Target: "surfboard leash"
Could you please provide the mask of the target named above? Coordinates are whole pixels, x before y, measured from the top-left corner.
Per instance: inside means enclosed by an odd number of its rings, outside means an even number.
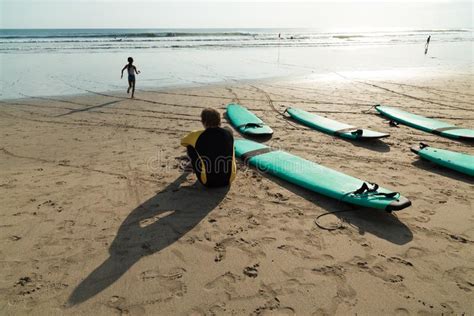
[[[291,116],[288,116],[284,114],[288,113],[288,108],[287,106],[283,112],[282,112],[275,108],[274,108],[277,113],[282,116],[284,120],[287,124],[291,126],[297,130],[307,130],[304,128],[300,128],[302,127],[297,126],[291,122],[290,122],[289,118],[291,118]]]
[[[364,113],[369,113],[370,111],[376,107],[376,105],[372,105],[370,108],[364,111],[361,112],[363,113],[366,114]]]
[[[332,231],[340,229],[344,229],[347,227],[342,224],[346,221],[340,219],[340,224],[339,222],[338,226],[332,227],[326,227],[320,224],[318,221],[321,217],[332,214],[339,213],[355,211],[358,209],[353,209],[355,210],[340,210],[336,211],[328,212],[321,214],[315,218],[314,223],[321,229],[329,231]]]
[[[379,185],[375,183],[368,183],[373,186],[371,189],[366,182],[363,182],[362,186],[358,189],[354,191],[346,193],[338,200],[339,204],[343,204],[345,197],[346,197],[352,194],[358,195],[366,193],[368,194],[384,196],[388,198],[394,198],[400,192],[395,192],[387,193],[377,192]],[[317,216],[314,222],[318,227],[324,230],[331,231],[347,228],[343,224],[344,220],[340,219],[339,225],[335,227],[326,227],[320,224],[318,221],[321,217],[331,214],[341,213],[346,212],[353,212],[361,209],[357,208],[355,209],[351,209],[334,211],[321,214]]]
[[[341,221],[338,225],[339,226],[331,227],[326,227],[322,225],[318,222],[319,219],[327,215],[339,213],[350,212],[356,211],[359,209],[347,209],[345,210],[340,210],[328,212],[321,214],[315,218],[314,223],[320,228],[324,230],[331,231],[342,229],[347,229],[345,228],[347,227],[342,224],[346,221],[342,219],[338,219]],[[349,192],[345,194],[342,197],[336,201],[338,201],[337,209],[344,202],[344,198],[349,195],[353,193],[354,192]]]

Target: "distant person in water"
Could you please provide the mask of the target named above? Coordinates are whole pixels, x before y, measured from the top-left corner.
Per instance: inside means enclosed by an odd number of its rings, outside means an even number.
[[[139,74],[141,72],[137,70],[137,69],[133,64],[133,59],[132,57],[128,57],[128,64],[126,64],[123,68],[121,72],[121,78],[123,78],[123,73],[126,68],[128,72],[128,80],[129,86],[127,90],[127,93],[129,93],[131,88],[132,90],[131,98],[134,98],[135,84],[136,80],[135,78],[135,74]]]
[[[429,35],[426,42],[425,47],[425,55],[427,54],[430,41],[431,37],[430,35]]]
[[[225,128],[221,128],[221,117],[219,112],[211,108],[207,108],[202,111],[201,116],[201,121],[205,129],[192,132],[186,136],[181,141],[181,145],[187,148],[187,152],[191,162],[191,166],[198,179],[204,186],[211,187],[220,187],[229,185],[234,180],[236,172],[236,166],[234,148],[234,139],[231,131]]]

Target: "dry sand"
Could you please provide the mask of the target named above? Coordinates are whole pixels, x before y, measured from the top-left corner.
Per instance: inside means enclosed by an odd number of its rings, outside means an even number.
[[[408,148],[422,141],[441,148],[474,154],[473,145],[425,133],[405,126],[391,127],[369,107],[377,103],[395,106],[470,128],[474,128],[474,107],[473,74],[440,74],[434,73],[410,79],[385,77],[359,79],[329,78],[325,80],[256,82],[159,91],[137,91],[135,100],[127,99],[125,93],[91,93],[79,96],[24,99],[0,103],[0,226],[0,315],[118,314],[193,315],[234,314],[322,315],[327,314],[398,314],[402,315],[474,313],[474,244],[473,179],[420,160]],[[265,120],[275,131],[271,144],[318,163],[401,192],[413,201],[412,207],[393,214],[364,209],[322,217],[320,221],[325,225],[343,224],[344,228],[331,231],[320,230],[313,222],[318,215],[351,207],[259,173],[240,164],[237,178],[229,190],[207,190],[195,183],[195,176],[180,173],[178,167],[185,152],[178,141],[187,132],[200,128],[199,114],[203,107],[214,107],[223,112],[229,101],[239,101]],[[316,132],[281,117],[278,112],[291,105],[341,121],[392,134],[390,138],[372,143],[351,142]]]

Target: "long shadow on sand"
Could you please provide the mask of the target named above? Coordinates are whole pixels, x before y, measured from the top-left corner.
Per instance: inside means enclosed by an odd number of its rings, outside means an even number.
[[[85,108],[72,110],[70,112],[58,115],[55,117],[60,117],[70,115],[76,113],[89,111],[93,109],[101,108],[106,106],[118,103],[124,101],[122,100],[117,100],[108,102],[98,105],[93,106],[89,106]]]
[[[363,140],[351,140],[340,137],[337,138],[340,139],[344,141],[349,143],[355,147],[359,147],[363,148],[382,153],[391,151],[390,150],[390,146],[386,144],[386,143],[379,139]]]
[[[448,168],[437,165],[434,163],[429,161],[422,158],[419,158],[413,162],[412,161],[412,165],[423,170],[456,180],[464,182],[470,184],[474,184],[474,179],[469,176]]]
[[[301,126],[307,127],[309,130],[326,135],[327,136],[336,138],[347,142],[356,147],[360,147],[379,152],[383,153],[384,152],[389,152],[391,147],[380,139],[349,139],[328,134],[317,130],[313,128],[310,128],[296,120],[291,117],[285,117],[286,120]]]
[[[413,235],[410,229],[393,214],[381,210],[377,210],[354,206],[338,201],[308,190],[279,179],[273,176],[265,174],[265,177],[295,194],[300,196],[329,212],[339,211],[353,208],[352,212],[336,213],[334,215],[354,227],[356,227],[361,235],[368,233],[398,245],[402,245],[408,243],[413,239]]]
[[[190,186],[180,186],[188,174],[184,173],[163,190],[139,206],[130,213],[121,225],[114,240],[109,248],[110,256],[75,288],[68,300],[69,305],[79,304],[89,299],[104,290],[120,278],[128,269],[142,258],[160,251],[179,239],[194,227],[223,200],[230,188],[207,189],[197,182]]]

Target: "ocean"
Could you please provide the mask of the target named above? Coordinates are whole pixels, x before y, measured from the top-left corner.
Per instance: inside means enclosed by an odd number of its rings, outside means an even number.
[[[473,47],[472,29],[389,29],[376,31],[292,29],[1,29],[0,34],[0,67],[1,79],[0,98],[5,99],[29,96],[62,95],[82,93],[87,90],[100,91],[123,89],[126,85],[125,78],[120,82],[120,71],[129,56],[134,57],[136,66],[143,72],[137,77],[137,90],[186,85],[198,85],[235,81],[306,75],[316,73],[434,67],[455,67],[472,69]],[[423,54],[427,36],[432,36],[428,54]]]

